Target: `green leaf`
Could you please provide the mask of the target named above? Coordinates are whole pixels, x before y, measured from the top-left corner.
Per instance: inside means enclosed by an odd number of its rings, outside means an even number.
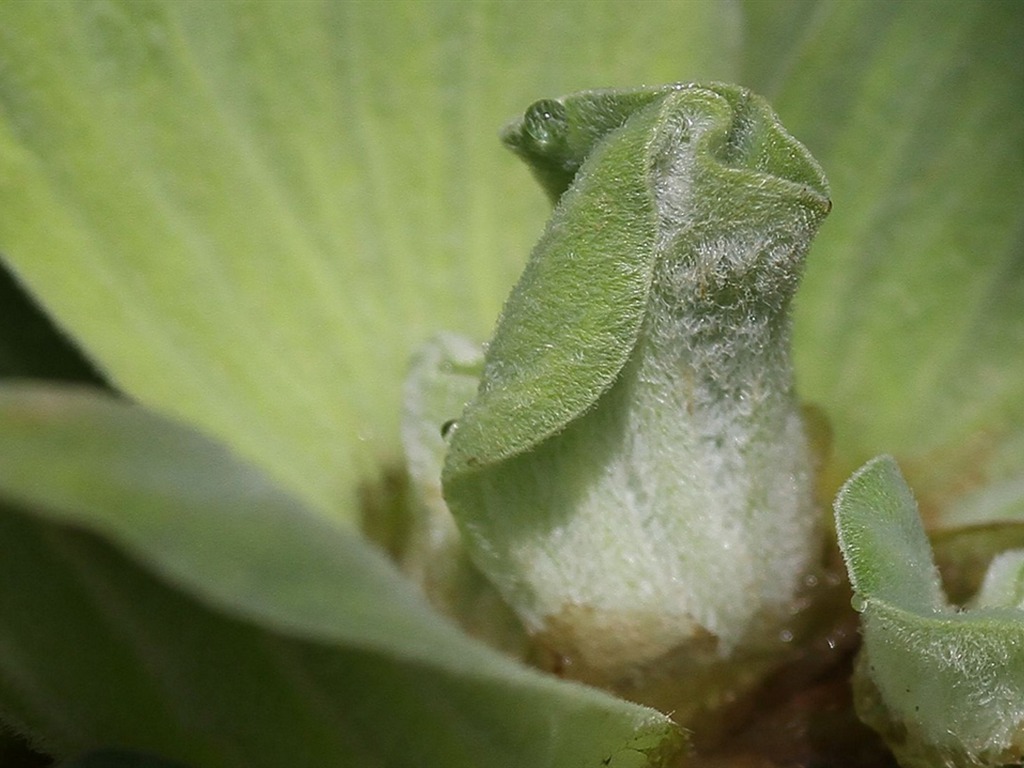
[[[385,647],[423,660],[433,658],[433,640],[417,628],[431,616],[410,587],[377,552],[346,531],[316,515],[296,497],[277,488],[255,468],[234,458],[224,447],[183,426],[170,423],[148,411],[82,390],[47,389],[11,384],[0,388],[0,406],[5,442],[0,462],[0,486],[6,499],[43,506],[64,521],[84,524],[132,551],[140,560],[175,582],[201,592],[216,603],[283,627],[303,626],[347,643]],[[382,593],[391,595],[383,605],[374,597]]]
[[[442,495],[441,475],[448,446],[447,439],[457,427],[457,418],[475,395],[483,368],[483,351],[481,346],[463,337],[451,334],[442,334],[423,345],[413,358],[404,388],[402,420],[402,439],[412,496],[407,513],[410,519],[404,541],[398,549],[398,558],[421,582],[423,573],[456,550],[461,550],[460,536]]]
[[[584,15],[573,4],[545,4],[526,14],[520,2],[449,2],[234,4],[83,1],[0,3],[0,244],[18,275],[116,383],[141,400],[218,435],[316,507],[340,519],[357,518],[356,483],[397,456],[399,386],[407,355],[419,341],[448,326],[482,339],[542,220],[544,206],[493,139],[493,129],[540,94],[688,79],[740,80],[764,93],[830,172],[837,210],[816,251],[796,310],[800,391],[825,406],[837,431],[833,483],[877,450],[895,451],[906,464],[932,522],[983,522],[1024,512],[1021,364],[1022,143],[1021,6],[1011,1],[917,5],[886,2],[591,3]]]
[[[589,90],[555,99],[541,99],[530,106],[521,118],[513,121],[502,130],[502,139],[505,145],[529,164],[533,173],[554,203],[567,191],[585,161],[608,135],[623,127],[630,116],[652,102],[663,97],[666,89],[662,87],[643,87],[630,90]]]
[[[446,328],[484,337],[544,215],[541,197],[522,180],[496,135],[499,127],[540,92],[732,75],[739,32],[737,9],[729,4],[596,2],[582,15],[568,5],[525,14],[520,3],[431,2],[190,3],[98,1],[3,3],[0,15],[0,245],[16,272],[119,387],[150,405],[199,425],[271,471],[278,480],[336,518],[355,519],[358,482],[398,456],[400,386],[409,355],[419,342]],[[643,57],[608,55],[624,46],[643,48]]]
[[[854,604],[862,614],[863,647],[856,672],[855,693],[859,716],[883,734],[903,766],[961,765],[999,766],[1024,758],[1024,611],[1017,609],[1006,575],[992,569],[981,595],[981,606],[957,613],[945,601],[914,500],[893,459],[882,456],[871,461],[852,476],[836,498],[835,509],[839,540],[856,595]],[[997,595],[1006,599],[992,607]],[[1018,580],[1020,558],[1016,556]]]
[[[1024,612],[1024,550],[1006,550],[992,560],[981,588],[972,602],[972,607],[983,608],[1013,607]]]
[[[467,638],[433,612],[379,554],[204,437],[135,406],[74,390],[0,387],[0,488],[3,553],[0,566],[0,713],[60,755],[109,745],[143,750],[197,766],[376,765],[600,766],[610,756],[624,765],[657,765],[678,747],[678,732],[664,715],[527,670]]]
[[[835,501],[838,541],[846,561],[852,587],[859,597],[877,598],[909,610],[943,611],[948,609],[930,547],[916,512],[916,503],[894,460],[889,457],[880,457],[867,464],[847,481]]]
[[[580,169],[572,189],[560,201],[521,278],[506,303],[488,351],[479,395],[467,410],[452,441],[446,471],[452,478],[522,453],[556,433],[589,409],[617,378],[634,349],[651,302],[654,267],[671,249],[681,262],[705,240],[734,236],[731,227],[761,228],[764,237],[784,237],[769,228],[784,216],[781,199],[806,208],[808,221],[827,214],[827,185],[820,169],[797,142],[780,127],[766,104],[742,89],[713,85],[705,87],[668,86],[660,91],[587,92],[543,103],[563,107],[563,130],[574,144],[569,156]],[[528,137],[533,107],[509,135]],[[692,141],[695,171],[676,159]],[[545,168],[548,159],[535,150],[527,156]],[[736,199],[727,211],[722,200],[730,192]],[[670,187],[693,183],[693,192]],[[526,145],[526,138],[516,138],[515,146]],[[589,149],[585,165],[578,156]]]
[[[657,212],[651,191],[652,136],[667,121],[660,108],[643,109],[642,101],[632,121],[595,146],[587,161],[590,169],[561,201],[552,220],[504,308],[494,337],[489,343],[480,392],[460,420],[446,460],[446,472],[451,479],[522,453],[545,440],[587,410],[616,378],[633,349],[644,315],[656,254]],[[630,106],[636,100],[628,92],[624,98]]]
[[[932,534],[931,540],[945,589],[951,601],[957,604],[964,604],[981,588],[989,565],[995,556],[1008,549],[1024,549],[1024,522],[1016,521],[969,527],[946,529]]]
[[[828,173],[836,208],[808,258],[808,271],[795,308],[795,353],[800,393],[825,408],[834,427],[836,459],[831,480],[836,485],[871,456],[884,452],[896,455],[920,498],[929,525],[979,523],[1024,514],[1024,357],[1021,353],[1024,324],[1024,170],[1024,58],[1018,35],[1024,24],[1024,6],[1012,0],[921,5],[880,1],[762,4],[754,0],[743,7],[749,24],[744,79],[769,99],[787,127],[807,145]]]
[[[823,541],[811,490],[811,460],[792,384],[787,313],[810,241],[830,207],[825,177],[811,156],[779,123],[765,101],[738,86],[688,84],[652,90],[585,93],[541,103],[568,137],[600,135],[564,194],[505,307],[487,351],[480,389],[453,431],[443,477],[445,495],[472,556],[532,631],[579,669],[601,678],[641,680],[640,668],[691,643],[715,643],[721,658],[760,641],[789,605]],[[535,105],[514,135],[530,131]],[[596,126],[574,126],[596,114]],[[611,115],[622,126],[606,132]],[[703,695],[679,683],[694,700]]]

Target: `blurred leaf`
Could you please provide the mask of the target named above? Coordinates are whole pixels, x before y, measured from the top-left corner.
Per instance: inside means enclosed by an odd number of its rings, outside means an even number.
[[[0,712],[59,754],[106,746],[140,749],[201,766],[372,765],[598,766],[611,754],[623,765],[656,765],[641,754],[669,748],[679,737],[669,720],[656,712],[534,673],[469,640],[427,608],[406,581],[371,548],[268,483],[264,476],[203,437],[133,406],[71,390],[41,390],[9,385],[0,389],[0,497],[10,506],[0,517]]]
[[[993,558],[1004,550],[1024,548],[1024,522],[1017,521],[949,529],[932,534],[932,543],[936,561],[939,567],[945,590],[952,602],[959,605],[965,604],[982,585],[986,571]]]
[[[62,763],[61,768],[185,768],[179,764],[173,763],[139,753],[104,750],[99,752],[94,752],[75,760]]]
[[[398,511],[397,522],[383,515],[386,525],[380,526],[380,514],[367,531],[374,540],[383,543],[403,572],[418,584],[433,607],[456,621],[465,632],[512,656],[525,659],[532,645],[522,624],[491,583],[470,560],[457,527],[442,494],[441,475],[451,430],[457,428],[455,418],[476,393],[483,366],[483,351],[480,345],[456,334],[442,333],[425,343],[414,356],[404,388],[401,431],[409,483],[406,505]]]
[[[989,566],[982,586],[972,601],[971,608],[987,608],[1010,607],[1020,610],[1024,608],[1024,549],[1006,550],[993,559]]]
[[[432,665],[399,660],[390,654],[319,645],[224,617],[156,581],[91,536],[5,511],[0,519],[4,542],[17,542],[17,552],[4,554],[0,598],[3,613],[0,706],[52,750],[63,754],[108,744],[160,754],[196,767],[278,768],[282,766],[529,766],[598,765],[610,754],[628,755],[633,747],[655,747],[667,732],[654,712],[623,729],[625,705],[594,692],[495,669],[477,675],[452,673]],[[647,764],[635,754],[635,766]]]
[[[383,642],[389,650],[421,659],[432,659],[439,638],[449,639],[446,631],[432,637],[421,624],[445,630],[419,600],[411,586],[376,551],[344,529],[315,515],[297,498],[276,488],[258,469],[238,461],[220,445],[183,426],[166,421],[152,413],[85,390],[7,384],[0,388],[0,422],[5,441],[0,449],[0,491],[4,498],[42,506],[60,519],[85,526],[120,544],[159,572],[220,605],[284,628],[304,627],[315,636],[371,647]]]
[[[197,3],[120,1],[12,3],[0,5],[0,244],[17,273],[125,392],[219,435],[319,508],[341,518],[354,518],[356,480],[397,457],[401,382],[410,352],[420,342],[445,327],[484,337],[542,225],[545,201],[497,138],[498,128],[540,95],[590,87],[732,76],[739,30],[735,6],[721,3],[593,3],[581,14],[575,5],[448,2]],[[643,56],[615,54],[643,49]]]
[[[812,150],[829,176],[835,208],[809,256],[807,275],[796,305],[796,353],[801,395],[826,407],[836,431],[833,486],[867,458],[883,451],[896,454],[912,482],[929,523],[980,522],[1024,513],[1024,206],[1024,51],[1019,38],[1024,25],[1024,5],[1010,1],[947,3],[831,2],[782,4],[768,11],[756,0],[745,5],[748,26],[745,72],[750,85],[769,97],[787,127]],[[785,34],[777,30],[789,20],[795,22]]]

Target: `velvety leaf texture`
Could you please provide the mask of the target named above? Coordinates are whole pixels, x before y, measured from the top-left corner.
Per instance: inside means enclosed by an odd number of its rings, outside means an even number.
[[[987,580],[980,604],[959,613],[945,602],[914,500],[893,459],[882,456],[866,464],[844,485],[835,502],[837,530],[861,616],[864,641],[854,682],[856,702],[860,716],[884,735],[902,765],[912,768],[936,765],[974,765],[993,768],[1021,761],[1024,738],[1024,618],[1015,589],[1004,589]],[[1002,604],[992,604],[1001,592]]]
[[[445,497],[463,531],[469,552],[533,633],[547,633],[556,651],[602,673],[650,661],[704,632],[715,637],[723,657],[733,651],[755,620],[788,604],[821,539],[810,487],[810,461],[792,382],[787,313],[810,241],[830,208],[827,181],[811,155],[783,128],[765,101],[741,87],[713,83],[667,85],[655,99],[649,89],[593,92],[539,102],[550,116],[565,111],[565,122],[544,132],[562,158],[560,135],[600,133],[610,114],[625,121],[596,141],[557,205],[488,343],[479,391],[453,429],[443,477]],[[591,132],[573,125],[572,120],[594,121]],[[590,112],[569,107],[588,101],[598,106]],[[528,133],[536,103],[523,121]]]

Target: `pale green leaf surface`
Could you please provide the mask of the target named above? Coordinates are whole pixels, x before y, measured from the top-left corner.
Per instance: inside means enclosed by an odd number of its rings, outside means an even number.
[[[104,1],[5,3],[0,12],[0,246],[18,273],[118,385],[149,404],[218,434],[322,510],[352,518],[357,478],[397,456],[400,385],[410,352],[420,341],[447,327],[484,338],[543,221],[543,199],[496,137],[499,127],[542,93],[733,75],[739,29],[737,7],[731,3],[603,2],[587,5],[505,2],[138,3]]]
[[[981,588],[972,602],[972,607],[985,608],[1011,607],[1024,610],[1024,549],[1006,550],[992,560]]]
[[[483,346],[461,336],[445,333],[432,338],[419,349],[411,362],[409,374],[404,385],[401,434],[407,469],[424,530],[421,534],[425,539],[448,539],[450,531],[454,532],[454,523],[442,497],[441,474],[449,440],[458,426],[458,418],[476,394],[484,364]]]
[[[839,523],[837,533],[854,591],[862,597],[883,600],[906,610],[945,610],[946,604],[928,540],[916,514],[916,503],[895,462],[891,457],[884,456],[873,460],[856,472],[843,487],[836,499],[835,505]]]
[[[0,562],[0,607],[5,617],[0,629],[0,712],[37,737],[39,745],[60,756],[111,745],[156,754],[199,768],[314,768],[517,767],[581,765],[599,768],[606,757],[624,768],[646,766],[642,750],[655,750],[666,730],[650,720],[623,731],[619,714],[575,696],[557,706],[548,688],[478,676],[463,676],[378,653],[307,642],[224,616],[155,580],[95,537],[4,509],[0,521],[4,542],[19,542]]]
[[[458,570],[463,548],[456,524],[442,496],[441,474],[451,432],[457,428],[457,419],[476,392],[483,367],[483,350],[481,345],[459,335],[442,333],[426,342],[413,357],[403,391],[401,437],[409,485],[409,502],[400,513],[406,517],[398,526],[389,547],[404,570],[431,594],[431,572]]]
[[[727,3],[608,3],[579,12],[577,4],[356,3],[305,5],[10,2],[0,8],[0,247],[58,320],[122,386],[145,401],[215,432],[321,508],[351,515],[354,482],[375,460],[395,454],[399,383],[409,349],[441,327],[453,327],[483,337],[540,228],[544,201],[496,143],[493,130],[540,95],[596,86],[737,77],[738,13]],[[974,521],[1020,509],[1021,323],[1022,78],[1019,3],[912,4],[750,2],[747,7],[745,83],[768,95],[786,123],[828,169],[837,209],[814,252],[798,306],[798,356],[803,394],[825,405],[836,426],[840,465],[848,468],[881,448],[915,460],[909,472],[927,501],[961,495],[966,484],[1000,482],[1005,494],[979,495]]]
[[[531,647],[523,626],[486,577],[471,562],[454,519],[442,495],[441,476],[451,432],[458,429],[456,419],[476,393],[483,364],[483,350],[479,344],[458,335],[443,333],[425,343],[415,354],[404,386],[401,432],[409,483],[407,501],[386,545],[402,569],[420,587],[432,605],[455,620],[465,632],[517,658],[523,658]]]
[[[63,752],[106,746],[134,747],[209,766],[351,765],[596,766],[615,752],[624,765],[648,765],[638,749],[653,750],[678,738],[673,726],[661,714],[529,671],[473,642],[435,615],[382,557],[337,524],[331,524],[208,439],[139,408],[81,391],[5,386],[0,392],[0,499],[32,514],[4,512],[0,588],[0,710],[5,720],[43,738],[43,746]],[[308,736],[307,763],[296,762],[300,746]],[[157,578],[131,562],[145,563]]]
[[[1024,549],[1024,522],[1017,520],[976,526],[953,528],[935,532],[930,538],[945,590],[950,600],[956,604],[966,604],[978,591],[984,582],[989,565],[998,554],[1009,549]]]
[[[631,353],[642,323],[656,255],[657,215],[649,178],[654,161],[653,136],[665,121],[659,102],[638,108],[628,123],[595,146],[571,189],[562,197],[521,278],[507,300],[493,338],[489,343],[480,391],[466,411],[452,440],[444,471],[453,478],[521,453],[552,435],[589,408],[611,384]]]
[[[443,476],[444,492],[472,556],[528,626],[560,654],[610,677],[679,649],[704,633],[715,637],[724,658],[752,634],[752,622],[788,605],[821,540],[809,485],[809,460],[792,384],[787,313],[811,238],[829,209],[827,181],[812,157],[781,125],[766,102],[741,87],[715,83],[671,85],[652,101],[649,90],[581,93],[564,102],[618,102],[617,116],[634,109],[621,126],[596,142],[558,204],[520,280],[510,294],[487,352],[480,388],[453,433]],[[591,119],[566,107],[567,120]],[[559,101],[544,100],[545,111],[554,115]]]
[[[855,683],[859,715],[884,734],[903,766],[955,765],[997,766],[1020,760],[1024,728],[1024,612],[1010,605],[980,607],[960,612],[952,611],[945,603],[915,501],[893,458],[882,456],[866,464],[844,485],[835,502],[837,530],[861,617],[864,643]],[[880,710],[872,702],[877,694]]]
[[[188,428],[167,421],[147,411],[89,391],[10,384],[0,387],[0,417],[5,441],[0,459],[0,489],[6,499],[40,505],[65,522],[81,524],[121,544],[167,577],[247,615],[357,645],[384,646],[397,653],[427,660],[446,635],[426,635],[419,627],[433,618],[385,559],[346,530],[315,515],[295,496],[279,490],[259,470],[234,458],[226,449]],[[383,604],[374,598],[382,593],[391,596]]]
[[[896,454],[920,498],[931,523],[978,522],[1024,514],[1024,246],[1024,51],[1020,44],[1024,7],[1018,2],[911,3],[863,2],[784,3],[776,14],[755,0],[745,5],[747,20],[745,81],[770,99],[786,126],[812,151],[829,175],[835,209],[809,256],[807,274],[796,305],[796,361],[801,395],[826,407],[835,429],[839,481],[873,454]],[[784,34],[778,28],[787,18],[795,22]]]

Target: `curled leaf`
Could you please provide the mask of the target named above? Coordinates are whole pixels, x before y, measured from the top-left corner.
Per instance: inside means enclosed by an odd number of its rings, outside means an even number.
[[[755,639],[790,600],[815,558],[820,538],[812,497],[809,449],[791,378],[788,312],[809,243],[830,205],[824,174],[806,150],[784,130],[765,102],[742,88],[715,84],[585,94],[535,104],[507,139],[532,163],[553,197],[572,178],[506,307],[487,351],[480,389],[461,417],[446,460],[443,489],[474,558],[532,630],[578,667],[608,671],[646,662],[697,638],[713,658]]]

